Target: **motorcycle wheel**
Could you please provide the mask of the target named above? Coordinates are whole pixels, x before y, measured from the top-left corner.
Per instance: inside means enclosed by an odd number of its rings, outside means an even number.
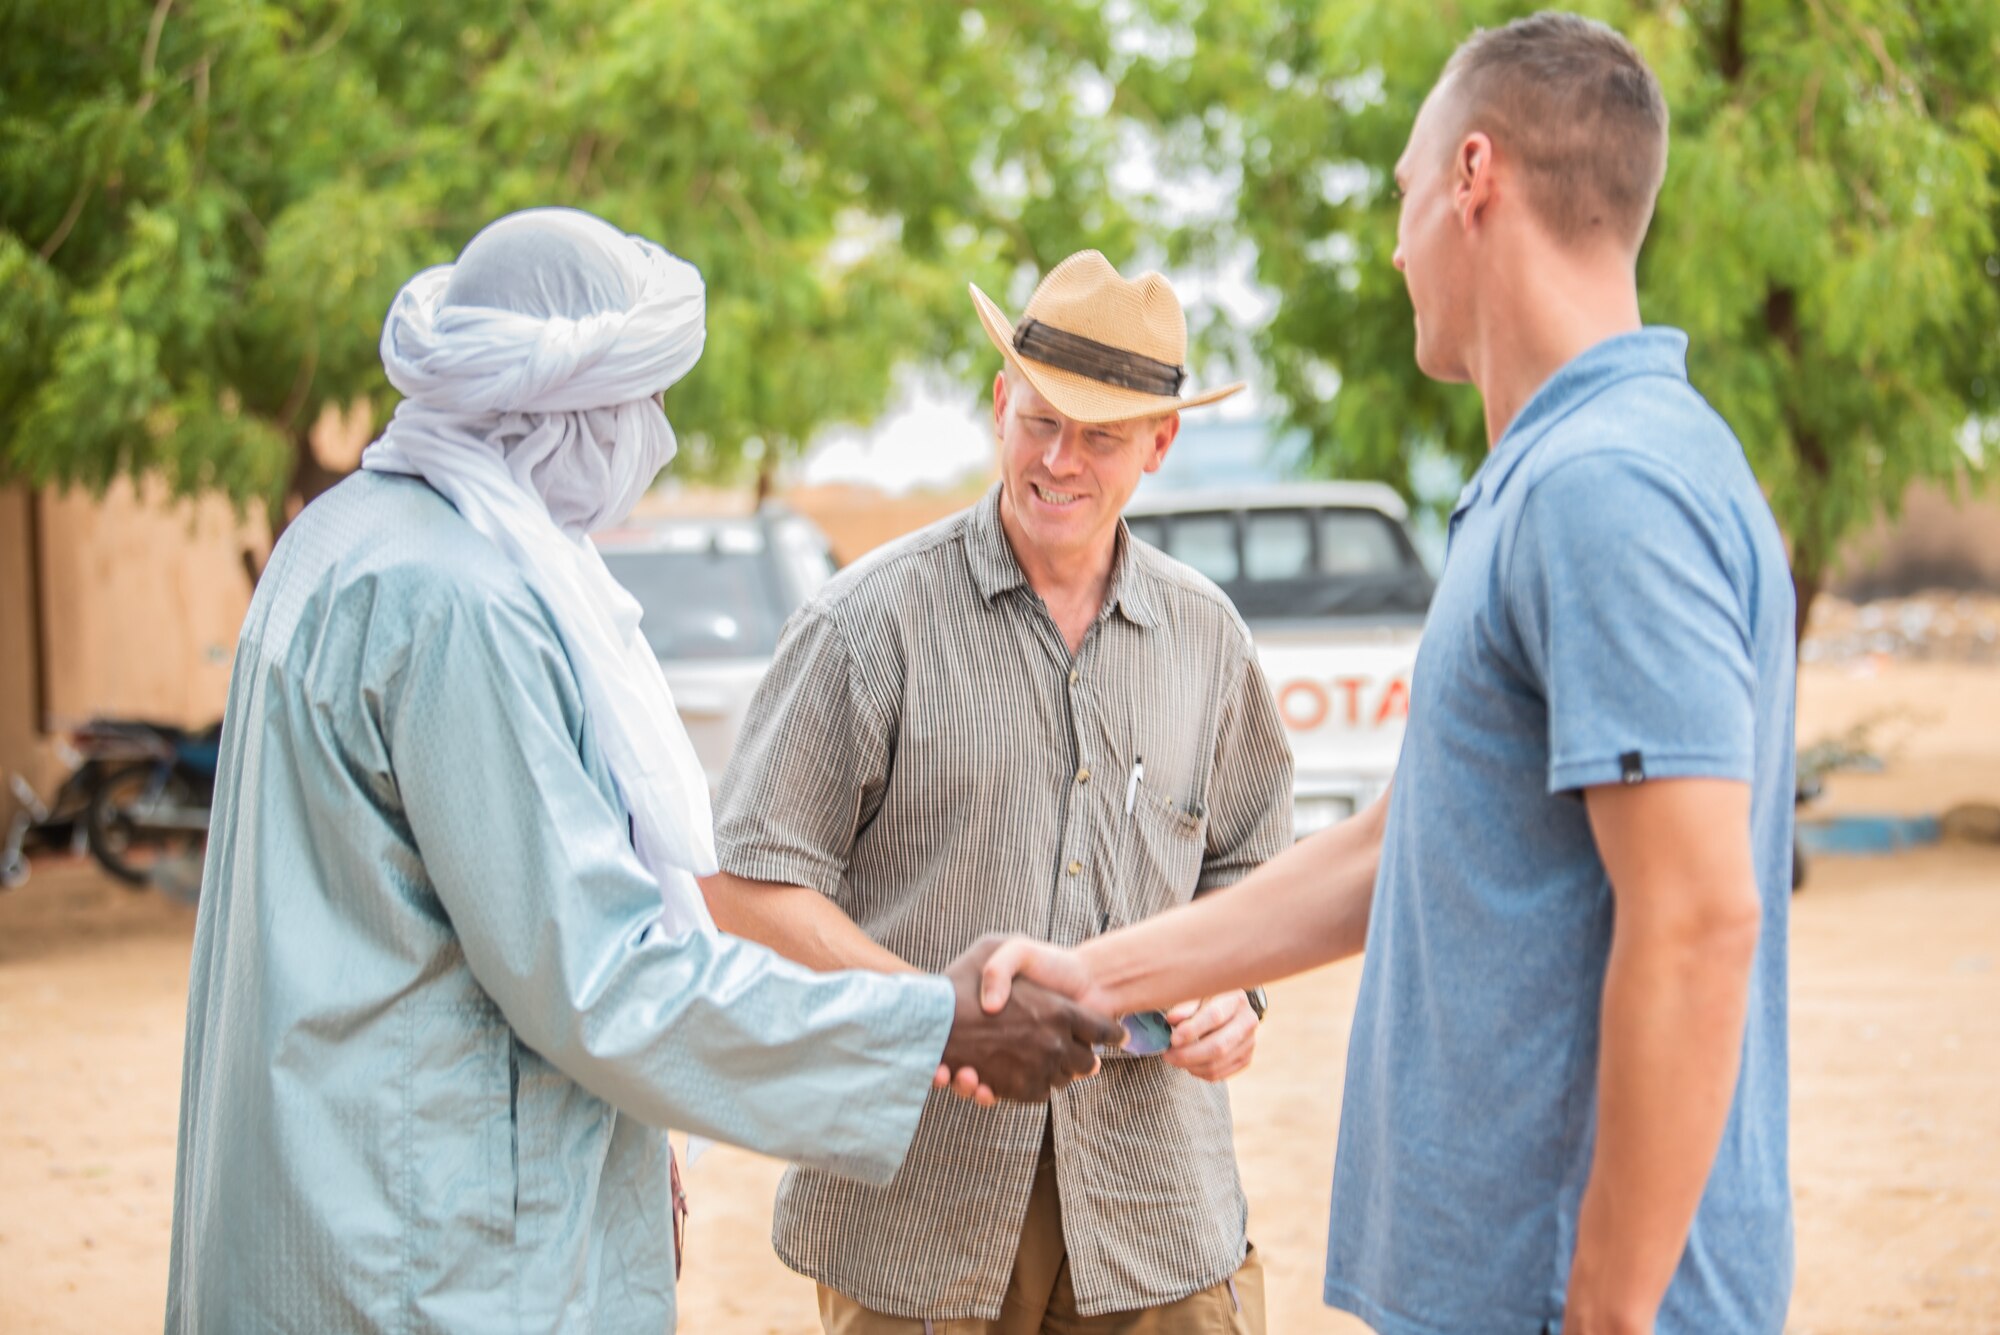
[[[148,813],[159,808],[185,806],[200,800],[191,783],[172,771],[162,776],[154,764],[140,763],[117,770],[104,777],[92,794],[86,818],[87,842],[94,857],[110,874],[131,887],[144,888],[153,884],[155,871],[172,861],[198,854],[202,839],[197,835],[148,833]]]

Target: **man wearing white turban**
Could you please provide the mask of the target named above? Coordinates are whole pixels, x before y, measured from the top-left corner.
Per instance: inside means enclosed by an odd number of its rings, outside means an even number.
[[[308,507],[277,547],[245,621],[236,658],[192,963],[167,1318],[168,1330],[664,1330],[673,1327],[679,1180],[662,1128],[673,1126],[880,1184],[894,1176],[940,1066],[972,1067],[1002,1096],[1036,1099],[1094,1066],[1092,1047],[1120,1030],[1044,992],[988,1024],[973,991],[985,944],[939,975],[815,974],[714,930],[693,877],[716,871],[707,792],[631,599],[615,585],[584,535],[623,517],[676,448],[658,394],[690,370],[703,348],[704,290],[696,270],[655,245],[573,210],[536,210],[502,219],[474,238],[456,264],[422,272],[399,293],[382,333],[383,364],[405,400],[357,474]]]

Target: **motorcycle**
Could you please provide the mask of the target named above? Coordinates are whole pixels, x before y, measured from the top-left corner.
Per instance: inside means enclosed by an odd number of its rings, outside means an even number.
[[[53,800],[46,805],[18,775],[13,784],[20,808],[5,845],[0,847],[0,885],[16,885],[27,878],[26,852],[31,848],[85,848],[115,878],[133,888],[157,888],[179,899],[192,900],[198,892],[219,754],[220,724],[196,731],[142,720],[97,718],[79,728],[65,748],[73,769]]]
[[[30,873],[29,855],[49,852],[79,856],[87,851],[85,820],[97,774],[66,740],[58,740],[56,749],[70,772],[56,793],[46,804],[25,777],[19,774],[8,775],[16,806],[4,842],[0,842],[0,890],[14,889],[26,883]]]
[[[85,823],[88,849],[106,870],[129,885],[157,887],[179,899],[192,900],[198,892],[219,757],[220,724],[194,731],[135,720],[98,720],[89,725],[106,766],[93,791]]]

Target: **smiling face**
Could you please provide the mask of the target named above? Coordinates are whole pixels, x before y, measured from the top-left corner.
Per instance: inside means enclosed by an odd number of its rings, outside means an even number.
[[[1108,559],[1119,516],[1143,475],[1158,469],[1179,429],[1178,412],[1115,423],[1083,423],[1067,417],[1052,406],[1023,375],[1002,371],[994,384],[994,417],[1000,448],[1002,523],[1022,562]]]
[[[1416,360],[1423,373],[1440,381],[1461,382],[1469,379],[1464,346],[1469,333],[1476,278],[1463,211],[1465,202],[1458,144],[1452,142],[1458,117],[1452,110],[1449,77],[1434,90],[1421,109],[1404,152],[1395,167],[1395,181],[1401,200],[1393,264],[1404,276],[1413,308],[1416,332]]]

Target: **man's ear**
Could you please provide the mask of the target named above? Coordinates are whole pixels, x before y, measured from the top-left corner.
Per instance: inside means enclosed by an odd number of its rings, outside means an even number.
[[[1177,437],[1181,419],[1178,411],[1171,411],[1154,420],[1150,427],[1151,450],[1144,472],[1151,473],[1157,471],[1162,465],[1170,447]]]
[[[993,423],[996,439],[1003,435],[1003,423],[1007,400],[1008,386],[1006,372],[1004,367],[996,373],[993,389]]]
[[[1463,226],[1468,230],[1484,221],[1486,211],[1496,197],[1494,149],[1489,136],[1481,130],[1466,135],[1458,147],[1452,167],[1454,206]]]

